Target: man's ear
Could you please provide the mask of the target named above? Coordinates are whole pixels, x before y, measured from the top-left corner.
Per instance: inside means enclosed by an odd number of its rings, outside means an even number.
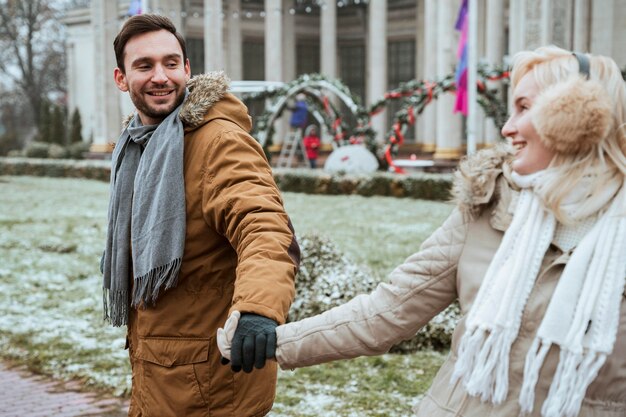
[[[190,64],[189,59],[186,59],[185,61],[184,68],[186,76],[186,81],[190,81],[189,80],[191,76],[190,69]]]
[[[126,92],[128,91],[128,85],[125,74],[124,73],[121,69],[116,67],[114,71],[114,80],[119,90]]]

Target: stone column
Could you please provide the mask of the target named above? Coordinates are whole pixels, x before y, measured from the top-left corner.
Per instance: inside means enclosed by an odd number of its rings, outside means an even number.
[[[108,144],[118,139],[121,123],[120,93],[114,81],[113,71],[116,66],[115,56],[112,45],[119,28],[117,1],[99,0],[93,0],[91,4],[91,12],[94,35],[95,67],[95,91],[94,98],[96,111],[94,115],[94,142],[92,150],[96,152],[103,152],[110,151]]]
[[[435,159],[456,159],[461,157],[463,153],[462,146],[462,116],[458,113],[453,113],[454,104],[456,99],[453,93],[441,94],[436,102],[437,110],[437,128]],[[453,30],[459,2],[454,0],[437,0],[437,18],[436,22],[437,28],[437,79],[445,78],[456,65],[456,54],[458,39],[458,34]]]
[[[328,0],[321,6],[320,31],[321,74],[333,79],[337,78],[338,73],[337,70],[337,9],[336,0]]]
[[[297,36],[296,34],[297,30],[295,22],[297,16],[288,13],[283,13],[283,32],[285,35],[282,40],[283,56],[282,65],[283,63],[283,80],[290,83],[296,76],[296,46]],[[282,10],[287,11],[293,2],[289,0],[282,0]]]
[[[591,21],[589,11],[590,13],[590,0],[575,0],[574,12],[573,43],[573,47],[574,51],[585,52],[589,50]]]
[[[415,14],[416,18],[415,23],[415,71],[414,78],[418,80],[424,80],[424,66],[423,64],[425,55],[424,50],[424,3],[423,1],[417,1],[415,5]],[[423,129],[423,121],[421,117],[417,117],[413,129],[416,144],[420,144],[420,136]]]
[[[481,1],[473,0],[477,1],[476,8],[476,44],[476,63],[479,64],[484,61],[486,44],[486,29],[485,25],[486,19],[486,6],[485,1]],[[474,123],[474,132],[475,147],[474,151],[484,148],[486,140],[485,137],[486,132],[485,131],[486,117],[482,105],[481,107],[477,100],[473,107],[470,102],[468,111],[474,108],[476,112],[476,117]],[[469,143],[466,148],[468,153],[471,151]],[[469,140],[469,127],[468,125],[466,134]],[[476,101],[478,96],[478,90],[476,90]],[[478,80],[478,74],[476,74],[476,80]]]
[[[487,0],[486,7],[486,26],[485,47],[486,51],[485,56],[487,64],[491,66],[502,66],[505,48],[504,19],[504,3],[500,0]],[[500,138],[500,133],[492,118],[486,118],[484,126],[485,130],[484,137],[486,146],[492,145]],[[487,82],[487,87],[492,88],[501,82]]]
[[[367,103],[370,104],[382,98],[387,89],[387,0],[377,0],[369,3],[368,10],[368,32],[367,47],[366,87]],[[376,141],[382,143],[384,139],[386,131],[386,111],[383,111],[372,118],[372,127],[377,132]]]
[[[573,48],[572,38],[573,40],[572,27],[574,16],[573,10],[574,8],[573,0],[553,0],[552,2],[551,13],[552,21],[550,25],[551,29],[551,35],[549,39],[549,44],[554,44],[563,48],[570,50]]]
[[[590,31],[591,35],[590,46],[590,50],[596,54],[612,56],[614,52],[613,49],[614,42],[613,38],[614,30],[614,26],[615,0],[605,0],[603,1],[596,1],[592,2],[592,8],[591,13],[592,19]]]
[[[222,0],[204,0],[204,16],[203,20],[204,34],[204,68],[206,72],[224,69],[225,66],[223,48],[223,19]]]
[[[284,81],[282,65],[283,60],[282,45],[283,36],[282,17],[283,12],[282,5],[282,0],[265,0],[265,77],[267,81]]]
[[[541,0],[540,13],[541,13],[540,20],[540,45],[533,45],[528,47],[533,48],[540,46],[545,45],[550,43],[552,39],[552,27],[554,23],[553,20],[551,0]],[[536,5],[530,4],[531,8]]]
[[[424,0],[424,24],[423,28],[424,46],[423,78],[428,81],[435,81],[437,78],[437,61],[436,57],[437,49],[437,28],[436,24],[437,18],[437,0]],[[422,135],[421,147],[423,152],[434,152],[436,149],[436,117],[437,111],[436,100],[427,105],[421,115],[422,123]]]
[[[184,34],[183,19],[181,14],[182,10],[181,5],[181,0],[148,0],[149,10],[151,13],[155,13],[166,16],[173,22],[178,31]],[[206,10],[206,3],[205,8]]]
[[[521,51],[524,47],[525,13],[525,0],[510,0],[509,5],[509,56],[513,56],[517,52]]]
[[[65,43],[66,53],[66,65],[67,87],[67,106],[68,112],[71,116],[78,106],[77,73],[80,69],[77,64],[78,59],[75,41],[72,37],[71,31],[67,30],[68,35]],[[81,111],[81,116],[84,120],[84,111]],[[83,119],[82,125],[84,128],[85,122]]]
[[[227,69],[229,77],[233,80],[243,80],[243,56],[242,47],[243,43],[241,31],[241,0],[230,0],[228,3],[228,18],[225,19],[227,23],[228,37],[227,41],[228,47],[228,54]]]
[[[283,64],[284,57],[283,52],[283,15],[282,0],[265,0],[265,77],[266,81],[284,81]],[[287,130],[286,127],[288,122],[289,112],[284,112],[283,117],[274,124],[275,134],[273,140],[275,144],[282,143]]]

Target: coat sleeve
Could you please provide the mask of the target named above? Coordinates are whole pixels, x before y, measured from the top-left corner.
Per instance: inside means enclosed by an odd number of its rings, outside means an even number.
[[[284,323],[295,292],[294,281],[300,258],[300,252],[290,220],[284,209],[282,198],[273,178],[271,170],[260,145],[246,132],[234,130],[223,131],[213,144],[206,168],[203,192],[203,213],[205,220],[229,241],[237,254],[237,266],[232,311],[256,313],[272,319],[280,323]]]
[[[350,301],[316,316],[277,327],[277,360],[282,369],[289,369],[317,364],[339,359],[346,359],[366,355],[375,355],[387,352],[394,344],[410,338],[433,317],[457,299],[456,280],[457,265],[464,245],[468,222],[459,210],[455,209],[443,225],[425,241],[419,252],[412,255],[392,272],[388,283],[382,283],[370,294],[359,295]]]

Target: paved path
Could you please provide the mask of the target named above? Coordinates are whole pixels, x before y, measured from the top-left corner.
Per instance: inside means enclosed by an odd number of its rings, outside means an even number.
[[[13,367],[0,362],[0,417],[122,417],[127,415],[128,404],[126,400],[85,392],[79,392],[80,385],[75,382],[65,383],[51,380],[45,377],[32,374],[22,367]]]

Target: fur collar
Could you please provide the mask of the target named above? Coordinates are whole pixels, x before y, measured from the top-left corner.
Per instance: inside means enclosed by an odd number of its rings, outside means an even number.
[[[509,187],[506,180],[502,188],[498,186],[498,179],[504,174],[505,180],[510,172],[508,164],[513,154],[513,150],[509,144],[499,144],[494,147],[482,150],[462,161],[456,173],[452,192],[453,200],[461,212],[472,217],[480,215],[484,209],[490,206],[496,201],[499,194],[504,191],[508,191]],[[505,211],[508,207],[503,207]]]
[[[187,82],[187,86],[189,94],[182,106],[179,116],[186,129],[193,129],[202,125],[205,116],[211,107],[215,105],[228,92],[230,81],[223,71],[216,71],[203,74],[196,75]],[[134,112],[127,116],[123,122],[123,127],[126,128],[134,115]]]

